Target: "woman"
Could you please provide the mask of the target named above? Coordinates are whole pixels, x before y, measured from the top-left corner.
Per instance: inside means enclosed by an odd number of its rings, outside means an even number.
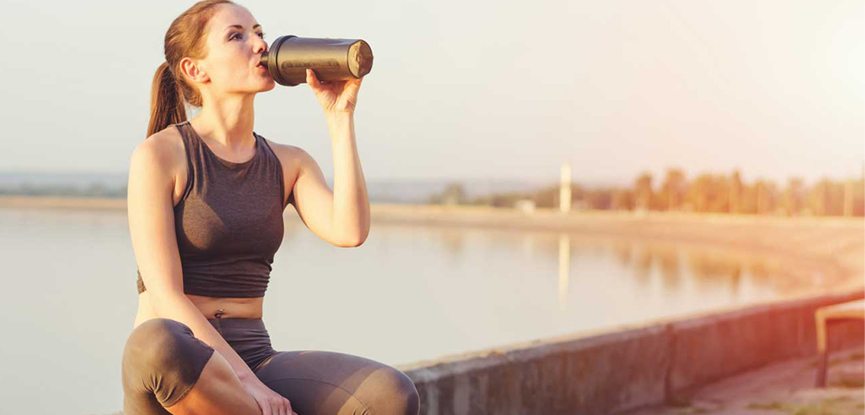
[[[291,202],[308,228],[321,238],[341,248],[363,244],[369,230],[369,205],[355,142],[353,116],[360,80],[321,82],[307,69],[307,81],[322,106],[332,140],[335,167],[334,190],[330,191],[316,162],[303,149],[270,141],[253,132],[255,94],[276,86],[266,69],[258,64],[267,47],[260,26],[246,9],[227,0],[199,2],[175,19],[165,36],[165,58],[154,77],[149,135],[131,155],[128,191],[129,228],[139,272],[139,306],[133,329],[124,347],[122,367],[125,415],[156,414],[268,415],[357,414],[418,414],[418,393],[410,378],[393,367],[357,356],[325,351],[274,351],[262,319],[262,305],[273,258],[283,238],[282,210]],[[202,109],[193,119],[186,120],[184,102]]]

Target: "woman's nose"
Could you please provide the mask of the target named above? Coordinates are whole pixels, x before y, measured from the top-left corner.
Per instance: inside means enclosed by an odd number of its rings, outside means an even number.
[[[258,36],[255,36],[254,46],[254,53],[259,54],[260,54],[267,51],[268,44],[267,43],[264,39]]]

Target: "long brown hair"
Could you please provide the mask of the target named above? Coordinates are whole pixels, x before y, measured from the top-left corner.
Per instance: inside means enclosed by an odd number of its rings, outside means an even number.
[[[172,124],[187,120],[185,103],[198,107],[202,105],[201,95],[180,73],[179,62],[183,57],[202,58],[207,54],[204,40],[207,23],[216,11],[215,6],[222,4],[236,4],[229,0],[204,0],[198,2],[182,13],[171,23],[165,35],[164,44],[165,62],[159,65],[152,81],[150,117],[147,133],[148,137]]]

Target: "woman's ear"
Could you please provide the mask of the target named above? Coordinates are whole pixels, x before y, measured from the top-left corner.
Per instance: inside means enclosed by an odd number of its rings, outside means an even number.
[[[198,63],[187,57],[181,59],[179,66],[181,71],[185,77],[189,80],[193,82],[198,82],[203,83],[208,81],[209,77],[204,70],[200,67],[199,63]]]

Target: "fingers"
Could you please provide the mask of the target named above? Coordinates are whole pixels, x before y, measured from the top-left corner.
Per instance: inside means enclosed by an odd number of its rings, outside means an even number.
[[[290,401],[281,396],[277,398],[273,399],[270,403],[270,408],[272,415],[295,415],[295,413],[291,407]]]
[[[361,78],[358,79],[354,79],[348,80],[345,89],[349,91],[349,96],[355,96],[358,94],[361,84]]]
[[[288,400],[284,400],[284,410],[286,415],[294,415],[296,414],[291,407],[290,403]]]
[[[312,87],[317,88],[321,86],[321,84],[319,80],[312,69],[307,68],[306,71],[306,82]]]
[[[258,402],[263,415],[273,415],[271,408],[271,406],[266,402]]]
[[[307,68],[306,71],[306,82],[311,86],[317,88],[321,87],[323,85],[329,85],[335,82],[329,82],[325,83],[320,80],[314,70]],[[355,90],[355,92],[360,89],[363,77],[359,78],[350,78],[342,82],[345,89],[350,88]]]

